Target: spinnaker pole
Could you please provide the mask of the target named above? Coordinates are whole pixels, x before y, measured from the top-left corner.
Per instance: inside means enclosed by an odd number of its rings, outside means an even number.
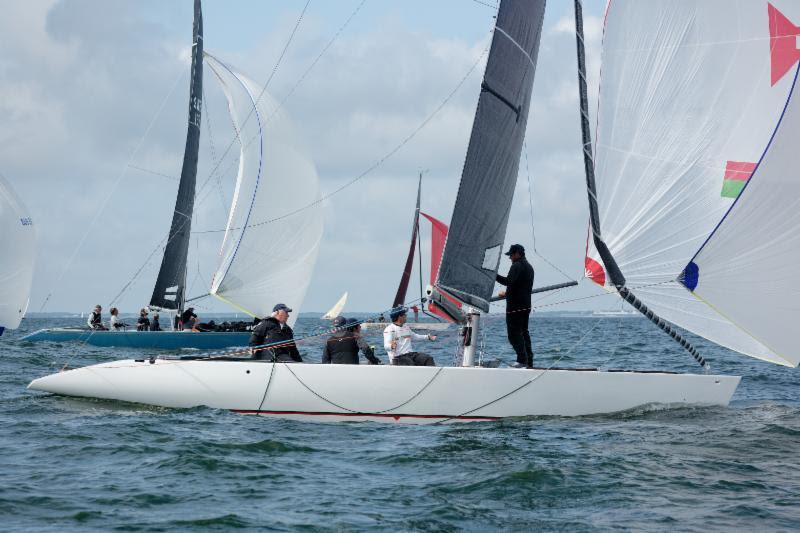
[[[584,164],[589,205],[590,222],[593,242],[604,264],[610,280],[622,298],[662,330],[669,335],[693,356],[696,361],[708,371],[709,367],[707,362],[699,353],[693,345],[668,322],[661,318],[634,295],[626,285],[626,281],[615,259],[602,238],[597,199],[591,133],[588,111],[588,95],[586,78],[585,51],[581,0],[574,0],[576,40],[578,68],[580,106]]]

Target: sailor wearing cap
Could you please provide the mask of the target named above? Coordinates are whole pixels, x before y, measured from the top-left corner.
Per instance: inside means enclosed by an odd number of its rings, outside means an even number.
[[[529,330],[529,321],[531,310],[531,294],[534,278],[534,269],[526,259],[524,246],[518,244],[512,244],[504,255],[508,255],[512,263],[507,276],[497,275],[497,282],[507,287],[507,291],[502,291],[498,294],[505,297],[507,306],[506,318],[508,339],[516,353],[516,362],[515,367],[533,368],[533,354]]]
[[[433,341],[437,337],[433,335],[423,335],[415,333],[406,325],[407,317],[407,311],[403,306],[391,310],[390,316],[392,323],[384,329],[384,346],[388,353],[391,365],[414,366],[435,366],[434,358],[426,354],[412,350],[411,340],[426,340]]]
[[[257,349],[253,351],[253,359],[267,359],[277,362],[303,362],[300,354],[293,340],[293,330],[287,323],[291,309],[282,302],[274,306],[272,315],[262,320],[255,326],[249,342],[249,346],[261,346],[266,344],[275,345],[268,348]]]
[[[335,331],[328,339],[323,350],[322,364],[359,364],[359,349],[372,364],[382,364],[380,360],[374,355],[374,351],[361,336],[359,322],[354,319],[347,319],[342,316],[338,316],[332,321]]]

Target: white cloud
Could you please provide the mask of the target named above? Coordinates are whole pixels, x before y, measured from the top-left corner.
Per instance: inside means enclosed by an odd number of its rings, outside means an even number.
[[[179,28],[159,19],[161,3],[95,2],[71,0],[58,3],[12,3],[13,15],[0,21],[0,39],[11,48],[0,66],[0,168],[33,211],[40,234],[40,252],[31,309],[36,311],[49,290],[55,291],[47,310],[80,310],[113,297],[167,232],[178,182],[130,168],[117,187],[113,186],[145,128],[177,80],[177,85],[132,163],[173,177],[179,174],[185,133],[188,35],[185,20]],[[286,104],[304,135],[318,165],[324,193],[359,175],[411,133],[449,94],[484,51],[489,35],[473,40],[414,29],[390,14],[344,32]],[[326,202],[326,229],[317,271],[304,309],[324,310],[347,289],[351,294],[348,310],[375,310],[390,305],[407,251],[418,170],[429,169],[424,181],[423,209],[448,222],[463,164],[483,70],[481,63],[449,102],[407,145],[370,175]],[[537,250],[572,275],[580,273],[586,226],[586,205],[580,147],[573,28],[570,16],[547,21],[543,36],[527,139],[530,172],[533,178]],[[311,10],[268,90],[280,101],[342,22],[325,20]],[[207,47],[260,81],[266,80],[297,16],[287,11],[275,26],[280,29],[256,40],[250,49],[229,51],[206,42]],[[223,228],[235,170],[228,160],[221,192],[215,184],[199,193],[195,229]],[[225,104],[212,76],[205,76],[206,117],[211,119],[214,151],[218,157],[231,138]],[[220,233],[195,237],[189,275],[197,294],[215,267]],[[506,240],[532,244],[524,157]],[[158,253],[121,302],[125,308],[137,308],[148,300],[160,258]],[[596,88],[601,18],[585,19],[590,78]],[[111,199],[58,287],[54,286],[87,226],[110,193]],[[209,136],[204,124],[198,185],[205,182],[213,165]],[[539,260],[537,274],[545,282],[562,280],[559,274]],[[485,12],[487,29],[492,10]]]

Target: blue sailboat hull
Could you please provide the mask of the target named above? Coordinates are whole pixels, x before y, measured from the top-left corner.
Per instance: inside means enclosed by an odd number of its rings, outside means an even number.
[[[85,329],[57,328],[39,330],[24,337],[20,340],[34,342],[46,341],[53,342],[80,342],[96,346],[105,347],[175,350],[187,348],[191,349],[210,350],[247,345],[250,337],[250,332],[207,332],[173,331],[96,331]]]

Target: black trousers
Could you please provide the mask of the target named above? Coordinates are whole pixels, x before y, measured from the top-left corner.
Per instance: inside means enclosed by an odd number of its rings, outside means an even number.
[[[524,310],[522,311],[508,311],[506,318],[508,339],[516,354],[517,362],[528,367],[533,367],[533,354],[529,329],[530,310]]]
[[[436,366],[433,357],[420,352],[410,352],[405,354],[395,357],[392,363],[393,365],[406,366]]]

